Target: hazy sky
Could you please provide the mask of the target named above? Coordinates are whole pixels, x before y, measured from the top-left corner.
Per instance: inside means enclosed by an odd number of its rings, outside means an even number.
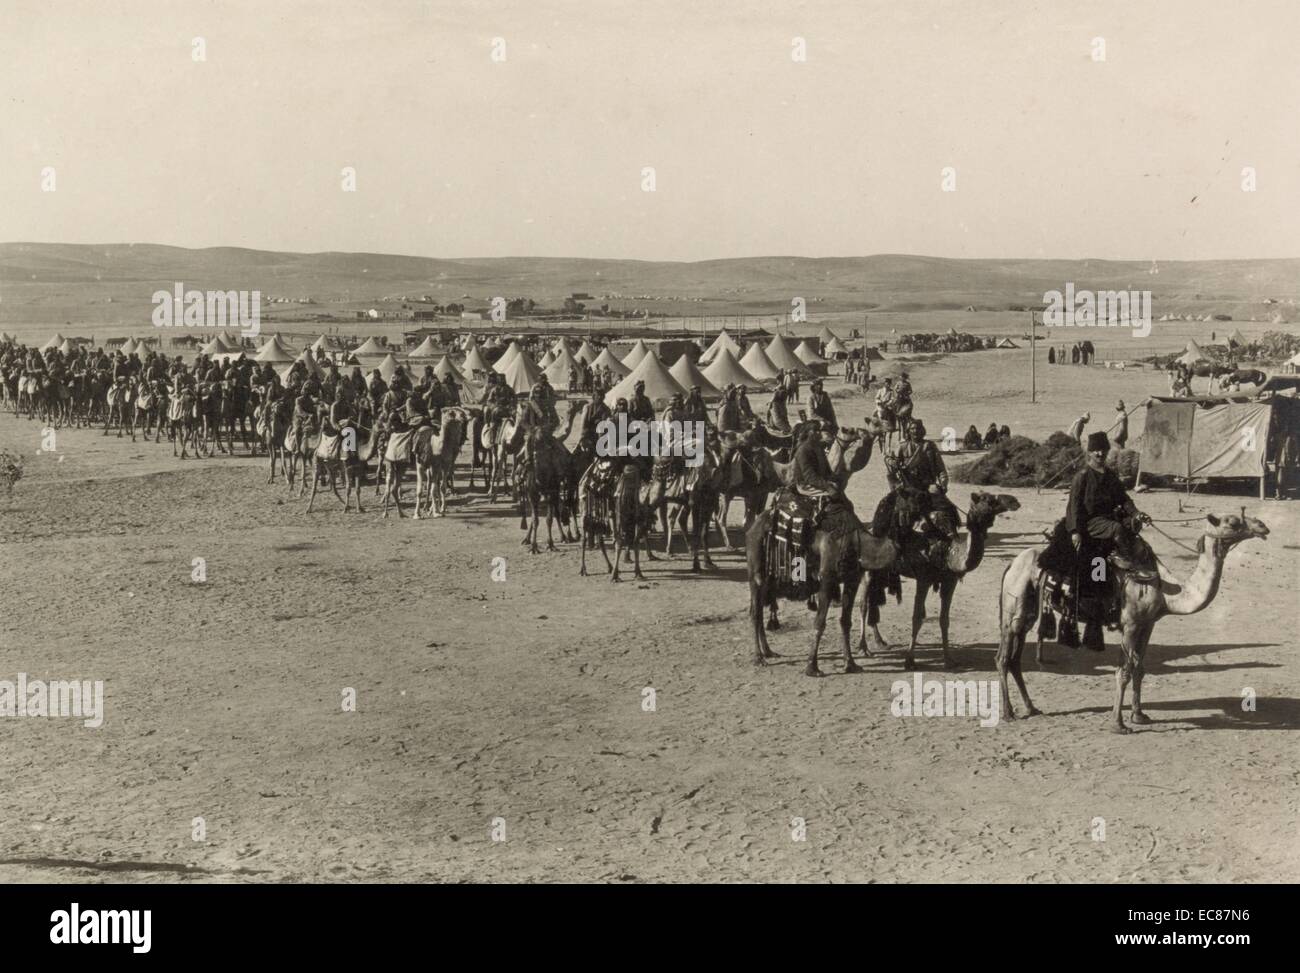
[[[901,252],[960,257],[1220,258],[1300,256],[1300,71],[1295,58],[1300,3],[1208,0],[1165,2],[734,2],[724,0],[454,2],[405,0],[0,0],[0,240],[228,245],[302,251],[375,251],[436,256],[578,256],[684,260],[771,254],[822,256]],[[1244,166],[1257,170],[1257,192],[1241,191]],[[943,167],[956,169],[956,192],[940,191]],[[345,165],[356,168],[357,192],[340,189]],[[56,192],[40,191],[45,166],[55,168]],[[655,192],[642,191],[642,167],[655,167]],[[205,39],[206,62],[192,60],[194,37]],[[792,60],[794,38],[806,41],[806,62]],[[1105,39],[1105,62],[1092,59],[1094,36]],[[505,61],[490,57],[497,37],[505,40]]]

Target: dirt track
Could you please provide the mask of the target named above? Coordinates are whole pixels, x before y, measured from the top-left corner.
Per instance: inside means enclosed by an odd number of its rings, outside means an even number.
[[[1161,620],[1152,639],[1145,693],[1155,724],[1124,738],[1106,733],[1117,649],[1100,656],[1051,647],[1052,666],[1025,672],[1042,717],[983,729],[972,719],[892,717],[890,684],[901,675],[901,656],[867,661],[865,675],[844,676],[832,633],[820,681],[801,675],[812,616],[791,604],[772,642],[782,664],[754,670],[740,555],[719,558],[719,575],[692,577],[683,562],[649,564],[647,584],[579,578],[576,548],[530,557],[519,546],[518,519],[502,506],[454,501],[449,519],[418,523],[326,510],[311,516],[279,486],[265,487],[263,461],[174,461],[169,447],[61,431],[58,454],[37,457],[38,425],[0,415],[0,447],[22,449],[29,471],[0,517],[0,677],[104,679],[108,704],[101,730],[54,718],[4,720],[1,880],[215,881],[443,880],[1296,881],[1300,876],[1295,732],[1300,726],[1295,600],[1300,541],[1295,504],[1195,496],[1193,511],[1246,509],[1273,528],[1268,543],[1250,542],[1230,554],[1217,600],[1197,617]],[[1047,403],[1034,407],[997,383],[1012,359],[989,353],[951,358],[913,373],[929,432],[997,420],[1039,438],[1086,408],[1105,415],[1119,394],[1136,403],[1164,378],[1096,369],[1062,369]],[[998,581],[1005,564],[1063,510],[1064,494],[1017,490],[1023,508],[995,525],[985,563],[958,588],[952,629],[964,678],[992,679]],[[880,496],[883,478],[876,459],[849,490],[862,511]],[[1190,573],[1192,557],[1156,535],[1153,546],[1178,574]],[[1155,517],[1178,517],[1176,495],[1157,492],[1138,500]],[[937,625],[926,622],[921,667],[938,673]],[[883,627],[896,642],[906,635],[907,607],[890,607]],[[206,558],[208,581],[190,582],[192,558]],[[1258,692],[1258,712],[1241,712],[1242,687]],[[357,712],[341,711],[343,688],[357,689]],[[492,558],[507,558],[507,580],[491,580]],[[791,840],[793,817],[807,819],[807,841]],[[206,819],[207,841],[191,840],[194,817]],[[643,688],[655,688],[656,712],[642,711]],[[505,819],[505,842],[489,840],[495,817]],[[869,406],[838,399],[849,421]],[[1095,816],[1106,819],[1105,841],[1090,837]]]

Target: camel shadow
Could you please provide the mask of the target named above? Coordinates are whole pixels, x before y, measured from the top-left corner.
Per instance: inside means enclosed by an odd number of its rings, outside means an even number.
[[[1234,670],[1278,668],[1279,664],[1265,661],[1214,664],[1207,662],[1197,665],[1171,665],[1178,660],[1190,657],[1205,657],[1212,653],[1240,649],[1277,648],[1279,643],[1222,643],[1197,645],[1150,645],[1144,659],[1145,672],[1150,675],[1199,673],[1210,673]],[[1044,644],[1044,664],[1040,671],[1058,673],[1064,675],[1084,675],[1088,676],[1110,674],[1118,664],[1120,653],[1118,644],[1109,637],[1114,633],[1108,633],[1106,651],[1097,653],[1086,649],[1070,649],[1053,642]],[[1026,664],[1031,662],[1032,645],[1026,642],[1024,658]]]
[[[1257,709],[1254,713],[1241,710],[1242,700],[1238,697],[1190,699],[1165,701],[1159,700],[1144,701],[1143,709],[1147,712],[1170,713],[1194,710],[1215,710],[1215,713],[1192,716],[1173,716],[1167,719],[1153,718],[1153,726],[1168,725],[1172,729],[1235,730],[1300,730],[1300,699],[1288,697],[1262,697],[1257,700]],[[1109,714],[1112,706],[1106,705],[1059,711],[1051,715]]]

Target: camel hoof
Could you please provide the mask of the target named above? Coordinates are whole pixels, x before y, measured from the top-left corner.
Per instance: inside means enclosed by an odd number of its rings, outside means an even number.
[[[612,573],[609,579],[611,583],[620,583],[622,579],[618,575],[617,573]]]
[[[778,618],[769,618],[766,624],[766,629],[769,631],[776,631],[781,629],[781,625]]]
[[[854,662],[850,661],[845,668],[845,673],[848,674],[863,673],[863,668]]]
[[[634,579],[642,581],[646,581],[647,579],[645,575],[639,571],[634,571]]]
[[[1130,718],[1130,722],[1135,725],[1149,725],[1153,722],[1151,718],[1147,716],[1144,712],[1132,712]]]
[[[1034,716],[1042,716],[1042,711],[1031,705],[1030,705],[1026,713],[1026,718]]]
[[[704,568],[709,571],[716,571],[717,569],[714,563],[708,559],[704,559],[703,564]]]
[[[1113,722],[1108,725],[1109,732],[1117,734],[1127,734],[1131,733],[1130,728],[1126,726],[1121,722]]]
[[[758,667],[767,667],[768,664],[765,657],[760,655],[754,657],[751,661],[753,666]]]
[[[804,670],[804,675],[811,677],[822,677],[823,674],[816,663],[809,663]]]

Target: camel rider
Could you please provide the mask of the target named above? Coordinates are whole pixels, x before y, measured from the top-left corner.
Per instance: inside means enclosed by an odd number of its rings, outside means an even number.
[[[671,456],[676,448],[675,444],[688,438],[690,434],[685,424],[687,420],[684,399],[682,393],[673,393],[669,404],[659,417],[660,431],[660,456]]]
[[[807,431],[794,456],[793,477],[794,490],[801,496],[820,499],[831,499],[840,496],[840,490],[826,456],[826,449],[834,442],[835,430],[824,420],[820,420],[815,430]]]
[[[829,423],[832,433],[838,429],[838,425],[833,404],[828,393],[824,391],[822,379],[818,378],[811,383],[811,391],[809,401],[810,416],[822,419],[824,423]]]
[[[304,390],[296,397],[291,422],[291,432],[296,441],[301,441],[304,424],[315,419],[315,406],[311,395]]]
[[[604,401],[604,395],[598,390],[592,391],[591,400],[584,422],[582,434],[582,442],[584,447],[593,451],[600,434],[600,424],[611,418],[611,411]]]
[[[787,407],[787,394],[786,389],[783,385],[777,387],[775,391],[767,412],[767,425],[775,432],[787,436],[791,431]]]
[[[368,392],[365,379],[362,373],[360,366],[354,366],[348,381],[351,387],[351,392],[354,398],[360,398],[368,395]]]
[[[635,384],[633,397],[629,403],[629,415],[631,420],[640,420],[648,423],[653,422],[655,417],[653,404],[645,393],[645,381],[639,381]]]
[[[388,385],[383,378],[379,368],[374,368],[371,373],[368,385],[368,393],[376,409],[377,409],[388,391]]]
[[[533,387],[525,404],[519,415],[519,425],[527,431],[530,442],[539,437],[551,438],[559,425],[558,417],[553,408],[548,408],[545,390],[540,382]]]
[[[449,372],[442,381],[444,401],[447,406],[456,406],[460,404],[460,394],[453,374]]]
[[[872,522],[872,532],[878,537],[893,536],[900,541],[917,519],[923,518],[939,533],[949,540],[955,539],[958,520],[956,510],[946,496],[948,479],[945,466],[936,446],[925,438],[926,430],[920,419],[913,419],[908,428],[908,438],[900,444],[895,456],[886,458],[887,474],[890,491],[881,501]],[[900,494],[909,501],[910,507],[904,512],[897,510]]]
[[[743,420],[747,426],[752,426],[756,420],[756,416],[748,399],[747,390],[747,386],[741,385],[737,387],[737,400]]]
[[[546,419],[547,433],[552,436],[561,423],[556,408],[556,395],[546,375],[542,374],[537,384],[533,389],[531,395],[540,402],[546,413]]]
[[[733,433],[739,434],[745,428],[739,402],[738,391],[735,385],[729,384],[726,388],[726,393],[722,404],[718,407],[716,425],[720,434]]]
[[[686,421],[708,423],[707,407],[702,396],[700,386],[694,384],[690,389],[690,393],[685,404]]]
[[[1066,525],[1076,551],[1103,554],[1115,550],[1117,566],[1132,570],[1146,553],[1138,543],[1137,523],[1150,523],[1150,518],[1139,511],[1123,487],[1115,471],[1104,464],[1110,445],[1106,432],[1099,431],[1089,434],[1087,441],[1086,467],[1075,476],[1071,484],[1066,516]]]
[[[449,404],[446,399],[443,385],[428,371],[425,377],[426,382],[423,387],[423,400],[427,408],[430,419],[436,425],[440,425],[441,412],[442,408]]]
[[[1078,614],[1085,622],[1083,644],[1096,652],[1104,649],[1103,621],[1104,573],[1100,583],[1092,569],[1092,559],[1112,554],[1115,565],[1145,580],[1157,578],[1149,547],[1138,539],[1139,524],[1151,522],[1149,517],[1138,510],[1124,489],[1116,473],[1104,464],[1110,445],[1105,431],[1090,433],[1087,439],[1086,467],[1075,476],[1071,485],[1065,520],[1065,525],[1079,559],[1077,576]]]

